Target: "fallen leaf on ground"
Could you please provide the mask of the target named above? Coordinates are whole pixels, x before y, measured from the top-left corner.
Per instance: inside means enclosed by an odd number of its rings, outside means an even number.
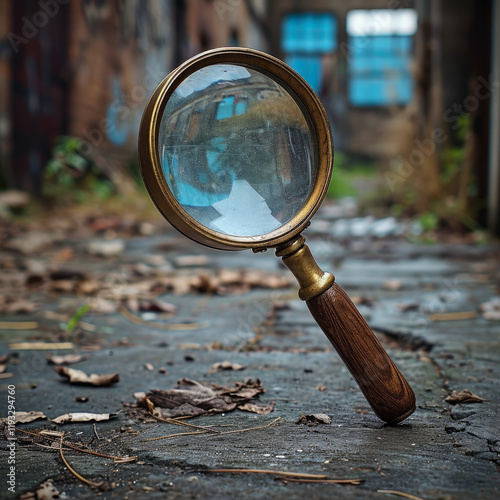
[[[156,299],[153,299],[148,301],[139,301],[138,306],[138,310],[144,312],[158,312],[174,314],[177,312],[177,307],[170,303]]]
[[[221,361],[223,362],[218,362],[213,364],[208,371],[208,373],[214,373],[220,371],[228,371],[230,370],[235,371],[239,371],[244,370],[247,366],[236,363],[232,363],[229,361]]]
[[[105,287],[100,281],[90,279],[88,280],[82,281],[77,284],[76,289],[77,293],[85,295],[92,295],[98,292]]]
[[[69,368],[62,366],[56,366],[55,370],[60,376],[68,378],[70,383],[75,384],[80,384],[96,386],[107,386],[119,382],[119,374],[115,373],[111,374],[92,374],[88,375],[82,371]]]
[[[183,416],[191,416],[215,413],[227,412],[244,405],[265,392],[259,380],[247,380],[243,383],[238,382],[232,387],[222,387],[215,384],[204,384],[184,378],[178,381],[176,388],[168,390],[150,390],[144,398],[140,399],[139,403],[147,408],[157,416],[169,418]]]
[[[238,406],[238,409],[249,412],[263,415],[268,414],[269,414],[273,411],[275,406],[275,402],[274,401],[269,405],[260,404],[252,403],[247,403],[243,405]]]
[[[75,290],[78,282],[77,281],[69,280],[55,280],[57,281],[52,281],[50,285],[52,291],[56,292],[69,293]]]
[[[7,367],[7,364],[0,364],[0,374],[2,374],[6,371]]]
[[[480,307],[483,317],[488,320],[500,321],[500,298],[497,297],[492,299],[489,301],[481,304]]]
[[[57,240],[57,236],[44,232],[31,232],[15,238],[14,238],[6,243],[5,247],[11,250],[15,250],[25,254],[37,254],[45,250]]]
[[[31,492],[26,493],[18,497],[22,500],[50,500],[61,499],[61,494],[55,487],[52,480],[47,480],[38,487],[35,493]]]
[[[149,371],[154,371],[154,366],[150,363],[146,363],[144,366],[145,369]]]
[[[124,251],[125,247],[125,243],[121,240],[110,240],[96,241],[90,242],[87,246],[87,250],[91,255],[105,257],[110,257],[120,255]]]
[[[91,311],[95,313],[112,314],[117,312],[120,307],[120,304],[114,301],[98,297],[94,300],[90,301]]]
[[[419,304],[416,302],[405,302],[407,303],[402,303],[396,304],[396,308],[402,312],[406,312],[417,311],[419,310]]]
[[[470,390],[465,389],[460,391],[454,391],[448,396],[443,400],[452,405],[454,405],[463,403],[468,404],[485,402],[490,400],[482,398],[472,393]]]
[[[207,266],[210,262],[209,258],[205,255],[186,255],[182,256],[175,258],[174,262],[177,267],[200,267]]]
[[[371,299],[365,296],[361,295],[362,296],[353,296],[351,297],[351,301],[356,305],[361,305],[369,307],[371,307],[374,305],[374,301]]]
[[[80,413],[70,413],[59,416],[54,419],[51,419],[52,422],[59,424],[67,423],[72,422],[78,422],[101,421],[106,421],[111,419],[116,418],[117,414],[113,413],[105,413],[101,414],[91,413]]]
[[[21,411],[16,411],[15,414],[15,423],[28,423],[38,419],[43,419],[47,418],[44,414],[43,412],[31,411],[27,412]],[[4,418],[3,417],[2,422],[6,422],[8,418]]]
[[[326,390],[326,386],[324,385],[319,385],[316,387],[316,391],[317,390],[321,392],[324,392]]]
[[[87,356],[72,354],[58,356],[47,354],[47,360],[49,364],[60,365],[64,365],[77,363],[87,359]]]
[[[33,302],[22,298],[12,298],[4,296],[5,297],[0,297],[0,313],[5,314],[29,314],[34,312],[39,309],[39,306]]]
[[[319,413],[321,414],[311,414],[307,415],[303,414],[296,423],[299,424],[304,424],[310,426],[315,426],[319,424],[331,424],[331,417],[325,414]]]
[[[9,354],[5,354],[1,356],[0,357],[0,364],[7,364],[10,358],[10,356]]]
[[[384,281],[383,287],[384,289],[392,291],[396,291],[401,289],[402,288],[402,284],[401,281],[397,280],[389,280],[385,282]]]
[[[64,247],[53,255],[52,260],[55,262],[66,262],[70,260],[74,257],[74,252],[71,247]]]

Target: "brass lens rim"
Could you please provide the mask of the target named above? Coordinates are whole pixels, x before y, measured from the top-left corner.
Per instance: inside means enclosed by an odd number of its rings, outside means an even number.
[[[257,250],[281,245],[298,235],[308,224],[310,219],[317,211],[327,192],[333,168],[333,140],[329,122],[325,110],[316,94],[302,77],[282,61],[268,54],[252,49],[228,47],[210,50],[199,54],[188,60],[173,71],[161,82],[152,95],[144,111],[139,132],[139,158],[142,176],[149,194],[160,213],[178,230],[190,239],[209,247],[225,250],[240,250],[250,248]],[[244,66],[260,72],[271,78],[288,91],[304,114],[312,129],[318,169],[315,184],[309,197],[304,205],[292,219],[280,227],[268,233],[255,236],[231,236],[208,228],[189,215],[182,207],[170,190],[165,179],[159,155],[159,129],[164,109],[171,95],[182,81],[195,72],[207,66],[217,64],[231,64]]]

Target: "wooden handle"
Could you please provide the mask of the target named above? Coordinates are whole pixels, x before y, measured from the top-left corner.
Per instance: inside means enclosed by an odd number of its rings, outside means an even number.
[[[415,409],[415,396],[410,386],[386,352],[364,319],[346,293],[338,284],[334,285],[322,294],[306,302],[316,321],[337,351],[361,389],[367,400],[378,417],[386,422],[393,424],[400,422],[412,414]]]

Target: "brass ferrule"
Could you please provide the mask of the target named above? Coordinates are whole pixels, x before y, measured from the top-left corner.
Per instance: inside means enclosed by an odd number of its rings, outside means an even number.
[[[309,300],[321,294],[332,286],[335,280],[334,276],[330,273],[322,271],[313,257],[307,245],[305,245],[305,237],[301,236],[276,248],[276,256],[281,257],[284,263],[292,272],[295,276],[300,286],[299,293],[299,298],[305,301]]]

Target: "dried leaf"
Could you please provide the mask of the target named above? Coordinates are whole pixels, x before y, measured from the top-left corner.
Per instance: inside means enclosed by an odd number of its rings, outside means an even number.
[[[259,395],[265,392],[259,380],[248,380],[243,383],[238,383],[233,387],[221,387],[214,384],[207,385],[185,378],[178,381],[176,388],[168,390],[152,390],[148,392],[145,398],[141,399],[140,403],[151,411],[150,405],[154,406],[154,415],[168,418],[182,416],[192,416],[213,413],[227,412],[245,404]]]
[[[68,378],[70,383],[97,386],[107,386],[119,382],[120,379],[118,373],[108,374],[94,374],[88,375],[82,371],[69,368],[62,366],[56,366],[55,370],[60,376]]]
[[[7,364],[0,364],[0,374],[2,374],[6,371],[7,367]]]
[[[385,282],[384,281],[383,287],[384,289],[392,291],[396,291],[401,289],[402,288],[402,284],[401,281],[397,280],[389,280]]]
[[[274,401],[269,405],[251,403],[247,403],[243,405],[238,405],[238,409],[245,411],[262,415],[269,414],[273,411],[275,406],[275,402]]]
[[[487,302],[481,304],[480,307],[483,317],[488,320],[496,321],[500,321],[500,298],[496,297]]]
[[[420,306],[417,302],[410,302],[412,301],[408,302],[396,304],[396,308],[402,312],[407,312],[418,311]]]
[[[177,312],[177,307],[170,303],[156,299],[154,299],[147,301],[139,301],[137,310],[144,312],[158,312],[174,314]]]
[[[177,257],[174,262],[176,267],[200,267],[207,266],[210,262],[207,256],[202,254],[203,255],[185,255]]]
[[[154,371],[154,366],[152,364],[148,363],[147,362],[144,366],[145,369],[149,371]]]
[[[470,390],[465,389],[460,391],[452,391],[451,395],[447,396],[444,401],[452,405],[460,404],[464,403],[465,404],[480,403],[485,402],[490,400],[482,398],[472,393]]]
[[[43,419],[47,418],[44,414],[43,412],[31,411],[27,412],[21,411],[16,411],[15,416],[15,423],[28,423],[34,421],[38,419]],[[3,417],[2,422],[6,422],[7,420],[8,419],[4,418]]]
[[[0,313],[7,314],[29,314],[34,312],[39,309],[39,306],[33,302],[19,297],[17,298],[4,297],[0,297]]]
[[[123,252],[125,248],[125,244],[123,240],[106,240],[96,241],[90,242],[87,246],[87,250],[91,255],[105,257],[111,257],[119,255]]]
[[[52,291],[58,292],[67,293],[73,292],[76,288],[77,284],[77,281],[69,280],[58,280],[56,281],[52,281],[50,285]]]
[[[105,299],[99,297],[94,300],[90,302],[91,307],[91,311],[95,313],[112,314],[117,312],[120,307],[120,304],[111,300]]]
[[[50,500],[61,499],[61,494],[55,487],[52,480],[47,480],[39,486],[36,492],[34,497],[37,500]]]
[[[78,283],[76,289],[78,293],[85,295],[92,295],[98,292],[104,288],[104,285],[100,282],[96,280],[89,279]]]
[[[47,360],[49,364],[60,365],[64,365],[77,363],[87,359],[88,356],[79,355],[75,354],[71,354],[58,356],[49,354],[47,356]]]
[[[117,414],[113,413],[105,413],[101,414],[91,413],[75,413],[70,413],[59,416],[51,421],[58,424],[73,422],[78,422],[101,421],[106,421],[117,417]]]
[[[218,362],[213,364],[208,371],[208,373],[215,373],[219,371],[228,371],[230,370],[235,371],[239,371],[244,370],[247,366],[236,363],[233,363],[229,361],[221,361],[223,362]]]
[[[296,423],[299,424],[304,424],[310,426],[315,426],[319,424],[331,424],[331,417],[325,414],[321,414],[316,414],[302,415]]]

